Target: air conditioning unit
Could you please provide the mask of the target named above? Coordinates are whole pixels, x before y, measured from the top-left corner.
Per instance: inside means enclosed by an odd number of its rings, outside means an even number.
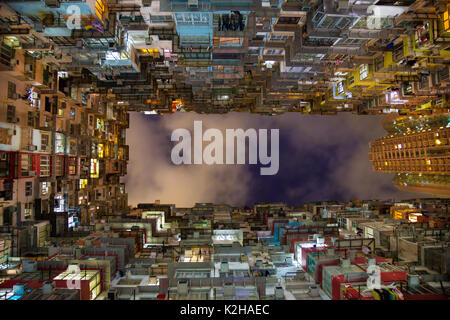
[[[67,273],[74,274],[80,274],[81,272],[79,264],[75,263],[70,263],[72,264],[69,264],[67,269],[66,270]]]
[[[235,294],[235,289],[233,283],[224,283],[223,288],[225,298],[226,297],[233,297]]]
[[[188,0],[188,7],[191,8],[198,8],[198,0]]]
[[[283,287],[279,286],[276,286],[274,292],[275,290],[275,300],[283,300],[284,298],[284,291]]]
[[[180,295],[184,296],[187,295],[188,291],[188,281],[186,280],[179,280],[177,286],[177,294]]]
[[[22,271],[25,272],[33,272],[37,271],[37,261],[31,260],[23,260],[22,263]]]
[[[308,294],[312,297],[319,297],[320,295],[319,291],[318,286],[314,285],[312,286],[310,286],[309,289]]]
[[[108,300],[118,300],[118,291],[115,289],[110,289],[108,292]]]
[[[338,3],[337,9],[340,10],[347,10],[349,6],[349,1],[347,0],[339,0]]]
[[[20,122],[20,120],[17,116],[15,119],[14,117],[11,121],[11,123],[16,123]]]
[[[40,22],[36,22],[34,25],[34,28],[36,32],[40,32],[40,33],[44,31],[44,27],[42,22],[38,21]]]
[[[30,177],[32,177],[36,176],[37,172],[36,174],[36,171],[29,171],[28,173]]]
[[[31,151],[37,151],[37,146],[35,145],[28,145],[26,148],[26,150]]]
[[[47,7],[52,8],[59,8],[60,6],[60,1],[58,0],[45,0],[45,3]]]
[[[13,285],[13,291],[14,295],[23,296],[25,294],[26,284],[27,283],[21,283]]]
[[[222,273],[226,273],[229,272],[229,266],[228,261],[222,261],[220,266],[220,270]]]
[[[51,295],[53,292],[53,282],[51,281],[47,281],[43,284],[42,289],[42,293],[45,295]]]

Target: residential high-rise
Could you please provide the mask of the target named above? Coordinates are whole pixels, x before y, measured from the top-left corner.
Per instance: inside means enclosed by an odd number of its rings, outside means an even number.
[[[396,173],[394,180],[396,186],[402,190],[416,192],[450,196],[450,122],[449,113],[416,117],[400,117],[385,123],[385,127],[390,135],[370,143],[370,150],[369,157],[373,164],[373,170],[392,173]]]

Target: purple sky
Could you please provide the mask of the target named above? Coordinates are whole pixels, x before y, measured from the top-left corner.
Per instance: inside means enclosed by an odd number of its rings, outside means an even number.
[[[401,199],[417,197],[417,194],[402,192],[395,188],[392,181],[393,175],[373,171],[368,158],[369,142],[386,134],[381,125],[382,116],[361,116],[345,113],[334,116],[312,115],[304,115],[292,113],[272,117],[243,113],[231,113],[224,115],[205,115],[193,113],[178,113],[168,116],[146,115],[139,113],[130,113],[130,127],[127,131],[127,142],[130,147],[130,159],[128,167],[128,174],[125,179],[130,205],[158,200],[162,203],[172,203],[178,206],[191,206],[198,202],[226,203],[234,206],[252,205],[257,202],[284,202],[295,205],[308,201],[333,200],[347,201],[354,197],[358,199]],[[179,128],[187,128],[193,134],[193,120],[203,120],[203,132],[208,128],[216,128],[222,130],[225,138],[225,129],[280,129],[280,168],[276,176],[260,176],[259,171],[261,165],[173,165],[170,158],[171,150],[175,143],[170,140],[172,130]]]

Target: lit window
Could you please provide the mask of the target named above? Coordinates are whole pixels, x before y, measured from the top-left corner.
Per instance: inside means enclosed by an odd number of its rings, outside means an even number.
[[[45,182],[41,182],[41,195],[44,196],[48,194],[49,190],[49,183],[44,181]]]
[[[237,37],[223,37],[219,38],[219,45],[222,46],[239,46],[241,43],[241,38]]]
[[[287,37],[283,35],[271,35],[270,40],[271,41],[283,41],[287,39]]]
[[[368,66],[369,65],[365,64],[361,66],[360,71],[360,80],[366,79],[368,76]]]
[[[65,203],[64,198],[62,195],[56,195],[54,201],[54,212],[64,212]]]
[[[25,203],[24,208],[24,218],[26,219],[30,219],[32,216],[33,207],[33,203]]]
[[[99,158],[103,158],[104,156],[104,145],[102,144],[98,144],[98,154]]]
[[[99,176],[99,171],[98,160],[96,159],[91,159],[90,174],[91,178],[98,178]]]
[[[103,124],[104,126],[103,119],[99,118],[98,118],[97,119],[97,129],[102,130],[103,130]]]
[[[87,179],[80,179],[80,189],[83,189],[87,187],[88,181]]]
[[[57,154],[64,154],[65,150],[66,140],[64,134],[60,133],[56,133],[55,146],[55,150]]]
[[[444,28],[446,32],[449,32],[450,30],[450,18],[449,20],[450,12],[450,8],[445,12],[444,13],[444,20],[443,18],[444,24]]]

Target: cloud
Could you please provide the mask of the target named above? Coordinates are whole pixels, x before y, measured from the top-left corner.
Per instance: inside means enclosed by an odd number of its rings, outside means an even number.
[[[139,113],[130,113],[130,128],[127,132],[127,142],[130,147],[130,159],[128,167],[128,174],[125,179],[130,204],[134,205],[159,199],[163,203],[172,203],[178,206],[191,206],[198,202],[225,203],[238,206],[260,202],[284,201],[290,204],[299,204],[305,201],[334,200],[348,201],[353,197],[360,199],[382,198],[412,198],[414,194],[399,191],[392,184],[392,175],[373,171],[368,158],[369,142],[386,134],[380,123],[382,118],[378,116],[359,116],[351,114],[341,114],[334,116],[304,115],[293,113],[272,117],[243,113],[230,113],[223,115],[204,115],[192,113],[179,113],[168,116],[145,116]],[[185,128],[193,132],[193,120],[203,120],[203,132],[209,128],[218,128],[224,133],[226,128],[280,129],[280,170],[276,176],[259,176],[260,165],[173,165],[170,158],[171,149],[175,143],[170,141],[171,132],[178,128]]]
[[[140,114],[131,114],[130,120],[131,128],[127,133],[127,140],[130,147],[130,161],[128,167],[128,174],[125,179],[130,204],[135,205],[142,202],[152,202],[158,199],[165,203],[173,203],[179,206],[192,206],[197,202],[219,202],[243,205],[247,199],[248,191],[247,187],[252,175],[243,166],[209,165],[183,165],[177,166],[171,163],[170,152],[174,144],[170,140],[171,131],[178,128],[186,128],[192,132],[193,121],[200,119],[190,114],[173,115],[155,122]],[[209,126],[212,122],[204,120],[204,132]],[[225,129],[226,125],[218,123],[218,128]]]

